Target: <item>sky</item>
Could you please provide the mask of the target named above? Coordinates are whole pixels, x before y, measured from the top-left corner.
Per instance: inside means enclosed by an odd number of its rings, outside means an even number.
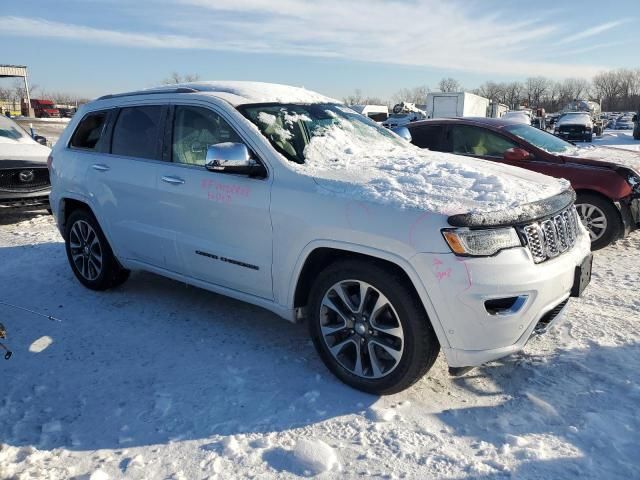
[[[639,39],[640,0],[617,0],[611,3],[588,0],[510,0],[172,0],[22,0],[18,2],[3,0],[0,9],[0,63],[28,65],[30,81],[47,91],[61,91],[89,97],[158,85],[173,72],[198,74],[202,80],[255,80],[303,86],[339,99],[359,89],[366,95],[387,99],[402,88],[427,85],[434,90],[442,77],[454,77],[468,90],[488,80],[506,81],[541,75],[554,78],[591,77],[599,71],[617,68],[640,68]]]

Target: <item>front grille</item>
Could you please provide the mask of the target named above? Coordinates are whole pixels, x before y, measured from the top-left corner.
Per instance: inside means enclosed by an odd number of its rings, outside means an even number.
[[[48,188],[50,185],[49,172],[47,168],[38,167],[36,168],[25,168],[0,170],[0,191],[9,192],[27,192],[40,190]]]
[[[533,257],[535,263],[540,263],[552,258],[554,258],[573,247],[575,244],[579,233],[578,218],[575,207],[571,206],[553,217],[537,222],[522,227],[521,231],[525,238],[528,247]]]

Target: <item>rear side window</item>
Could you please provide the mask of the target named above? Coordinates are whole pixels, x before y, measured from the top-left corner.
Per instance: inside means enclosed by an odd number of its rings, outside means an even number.
[[[129,107],[121,109],[113,130],[111,154],[157,160],[161,160],[161,134],[162,114],[165,109],[161,106],[140,106],[136,107]]]
[[[107,115],[106,111],[89,113],[81,120],[72,137],[70,144],[70,147],[86,149],[95,149],[103,133]]]
[[[426,148],[435,151],[442,151],[441,141],[443,129],[443,125],[421,125],[419,126],[409,127],[412,138],[412,143],[421,148]]]

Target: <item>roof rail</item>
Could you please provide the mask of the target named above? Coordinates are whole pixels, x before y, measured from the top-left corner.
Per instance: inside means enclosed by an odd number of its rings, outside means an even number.
[[[191,93],[198,92],[198,90],[192,88],[184,87],[178,87],[180,88],[168,89],[148,90],[144,90],[114,94],[110,94],[99,97],[95,100],[100,100],[123,97],[154,94],[179,93]]]

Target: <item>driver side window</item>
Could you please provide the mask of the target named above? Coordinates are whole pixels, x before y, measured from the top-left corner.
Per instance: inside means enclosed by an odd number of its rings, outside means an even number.
[[[489,130],[473,126],[461,125],[456,125],[451,128],[452,153],[456,154],[497,157],[502,158],[505,151],[518,146],[517,144],[504,137]]]
[[[174,163],[204,166],[208,146],[228,142],[243,143],[238,135],[220,115],[204,107],[188,106],[175,106],[172,143],[172,159]]]

